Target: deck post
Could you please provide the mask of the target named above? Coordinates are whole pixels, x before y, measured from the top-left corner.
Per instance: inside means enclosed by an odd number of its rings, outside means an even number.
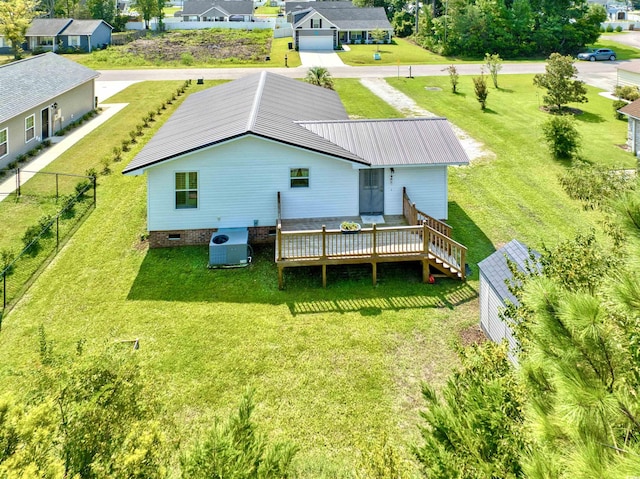
[[[376,286],[377,282],[377,263],[378,262],[374,261],[372,263],[372,280],[373,286]]]
[[[284,289],[284,280],[283,273],[284,267],[280,265],[278,265],[278,279],[279,289],[282,290]]]
[[[323,263],[322,266],[322,284],[323,288],[326,288],[327,282],[327,267],[326,263]]]
[[[322,259],[325,259],[326,257],[326,225],[322,225]]]
[[[422,282],[424,283],[428,283],[429,279],[429,262],[426,258],[422,260]]]
[[[427,222],[423,220],[422,224],[423,230],[423,253],[428,254],[429,250],[430,239],[429,236],[429,229],[427,226]]]
[[[374,223],[372,226],[373,231],[372,234],[373,234],[372,241],[372,256],[375,257],[377,256],[377,225]]]
[[[282,231],[281,224],[282,223],[278,222],[277,231],[276,229],[277,256],[277,261],[283,260],[282,259]]]

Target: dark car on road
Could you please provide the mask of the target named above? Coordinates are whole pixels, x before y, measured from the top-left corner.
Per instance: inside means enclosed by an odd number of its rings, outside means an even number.
[[[613,50],[609,49],[597,49],[595,50],[591,50],[587,52],[579,53],[577,57],[580,60],[587,60],[592,61],[601,60],[605,60],[616,61],[616,54]]]

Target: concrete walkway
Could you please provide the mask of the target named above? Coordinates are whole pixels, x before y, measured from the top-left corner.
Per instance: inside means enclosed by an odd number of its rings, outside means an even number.
[[[52,142],[52,146],[44,150],[30,161],[19,167],[30,172],[35,172],[39,171],[51,163],[88,134],[103,124],[119,112],[129,104],[121,103],[119,104],[102,104],[103,111],[97,116],[92,119],[69,134],[62,137],[51,137]],[[15,175],[11,175],[0,184],[0,202],[15,191],[16,187]],[[20,173],[21,186],[36,174],[35,173]]]

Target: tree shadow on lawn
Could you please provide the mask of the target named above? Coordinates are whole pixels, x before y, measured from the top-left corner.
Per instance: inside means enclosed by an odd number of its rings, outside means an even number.
[[[582,114],[574,115],[574,118],[578,121],[586,123],[601,123],[605,122],[604,118],[600,115],[585,111],[583,111]]]
[[[385,310],[399,310],[417,308],[451,308],[477,298],[477,292],[470,284],[450,279],[438,278],[435,284],[421,283],[422,273],[420,262],[378,264],[378,286],[372,286],[371,265],[328,266],[327,289],[322,288],[321,267],[301,267],[285,269],[285,290],[278,290],[277,268],[274,262],[274,245],[255,246],[252,264],[244,268],[211,270],[207,268],[208,250],[207,246],[152,249],[148,251],[128,294],[127,300],[223,303],[256,303],[276,305],[287,305],[292,315],[333,312],[359,312],[363,315],[376,315]]]

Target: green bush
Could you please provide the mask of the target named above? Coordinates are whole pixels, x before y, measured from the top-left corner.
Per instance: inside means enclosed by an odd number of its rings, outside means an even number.
[[[22,242],[25,248],[31,246],[30,253],[34,254],[38,252],[40,248],[39,241],[40,237],[41,229],[39,225],[35,225],[28,227],[22,238]]]
[[[614,94],[618,97],[630,101],[634,101],[640,97],[640,89],[636,86],[627,85],[625,86],[617,85],[614,90]]]
[[[610,33],[614,31],[614,28],[609,23],[606,28],[606,32]]]
[[[610,170],[602,166],[589,164],[584,162],[579,162],[560,177],[559,181],[564,190],[571,198],[582,202],[585,209],[595,209],[600,208],[610,200],[622,197],[624,193],[629,191],[635,188],[634,176],[623,172]]]
[[[620,32],[622,31],[622,28],[619,24],[617,27],[616,25],[615,31],[619,33]]]
[[[621,113],[618,110],[623,107],[627,105],[627,104],[628,103],[623,100],[615,100],[612,104],[615,118],[621,120],[625,118],[625,116]]]
[[[129,145],[130,147],[131,140],[127,139],[123,139],[121,142],[123,152],[127,152],[130,150]]]
[[[553,116],[542,125],[542,130],[543,136],[553,156],[558,159],[571,159],[577,154],[580,144],[580,134],[576,128],[574,119],[569,116],[561,115],[563,116]]]
[[[15,253],[11,250],[7,248],[0,250],[0,273],[4,271],[4,273],[8,276],[13,273],[15,265],[11,265],[15,259]]]
[[[91,187],[92,183],[91,181],[87,179],[88,180],[82,180],[76,184],[75,188],[76,196],[79,197],[84,196],[84,195],[88,190]]]
[[[44,215],[39,219],[38,224],[39,231],[42,232],[42,237],[51,237],[52,233],[52,228],[51,228],[54,218],[52,215]]]

